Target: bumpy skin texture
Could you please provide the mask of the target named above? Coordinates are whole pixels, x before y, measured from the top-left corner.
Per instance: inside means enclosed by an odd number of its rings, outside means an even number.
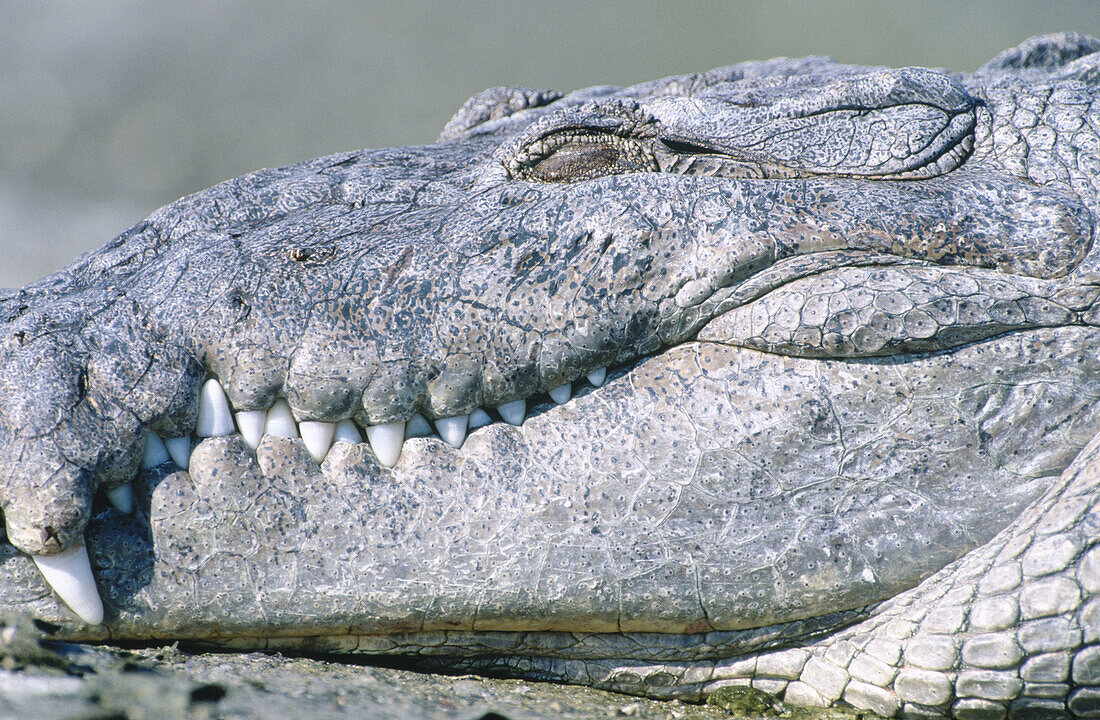
[[[1100,448],[1092,440],[1100,426],[1100,251],[1094,243],[1100,204],[1100,42],[1080,35],[1035,37],[971,74],[850,67],[815,58],[748,63],[623,89],[599,87],[568,94],[497,88],[471,98],[432,146],[340,154],[233,180],[170,205],[75,265],[0,300],[0,494],[10,545],[0,546],[0,601],[59,624],[66,638],[202,638],[236,646],[418,656],[430,664],[546,677],[661,697],[699,698],[724,683],[751,683],[802,704],[848,703],[884,714],[986,716],[1033,710],[1089,715],[1100,710]],[[267,436],[253,453],[237,435],[201,440],[185,473],[170,464],[137,472],[146,435],[185,436],[195,425],[201,381],[218,377],[237,411],[264,410],[284,396],[300,421],[355,419],[362,427],[411,417],[445,418],[539,394],[609,364],[611,380],[558,407],[540,402],[521,428],[495,421],[454,449],[433,438],[408,439],[395,469],[381,468],[366,444],[337,443],[319,467],[299,441]],[[103,627],[82,627],[53,597],[24,553],[52,554],[85,540],[109,614]],[[136,513],[126,517],[92,497],[135,477]]]

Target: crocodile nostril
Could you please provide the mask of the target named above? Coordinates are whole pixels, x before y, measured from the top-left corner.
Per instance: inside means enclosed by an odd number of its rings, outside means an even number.
[[[324,246],[320,247],[293,247],[286,253],[290,260],[304,264],[317,265],[322,264],[332,259],[336,254],[336,249],[330,246]]]
[[[45,547],[60,549],[61,545],[57,532],[52,525],[47,525],[42,528],[42,542]]]

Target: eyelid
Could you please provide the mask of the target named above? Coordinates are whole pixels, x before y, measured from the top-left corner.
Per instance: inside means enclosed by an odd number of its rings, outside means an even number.
[[[519,172],[519,176],[526,180],[544,182],[580,182],[608,175],[638,172],[660,172],[659,166],[651,144],[634,138],[624,138],[607,134],[583,134],[569,134],[549,141],[546,154],[535,159]]]
[[[521,180],[527,169],[547,157],[555,150],[571,142],[637,142],[641,146],[649,144],[657,137],[657,122],[651,114],[642,110],[637,102],[630,100],[616,100],[587,103],[578,107],[568,108],[538,120],[518,136],[502,146],[494,154],[495,159],[502,164],[509,177]]]

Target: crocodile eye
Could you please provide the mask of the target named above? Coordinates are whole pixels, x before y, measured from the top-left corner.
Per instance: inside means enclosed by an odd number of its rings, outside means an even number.
[[[628,173],[657,171],[656,161],[650,146],[641,140],[605,133],[570,132],[551,135],[540,140],[538,144],[528,149],[529,157],[517,174],[520,178],[534,182],[563,183],[584,181],[608,175]]]

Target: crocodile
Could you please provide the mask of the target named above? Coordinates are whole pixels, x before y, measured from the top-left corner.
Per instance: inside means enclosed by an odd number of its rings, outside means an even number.
[[[971,73],[848,66],[820,57],[753,62],[621,88],[602,86],[571,92],[494,87],[469,99],[430,146],[348,152],[245,175],[172,203],[60,272],[0,297],[0,603],[57,628],[57,637],[80,642],[189,640],[229,648],[406,658],[416,666],[578,683],[638,695],[699,701],[726,685],[751,685],[798,705],[848,704],[890,717],[1100,714],[1100,339],[1100,40],[1070,33],[1033,37]]]

